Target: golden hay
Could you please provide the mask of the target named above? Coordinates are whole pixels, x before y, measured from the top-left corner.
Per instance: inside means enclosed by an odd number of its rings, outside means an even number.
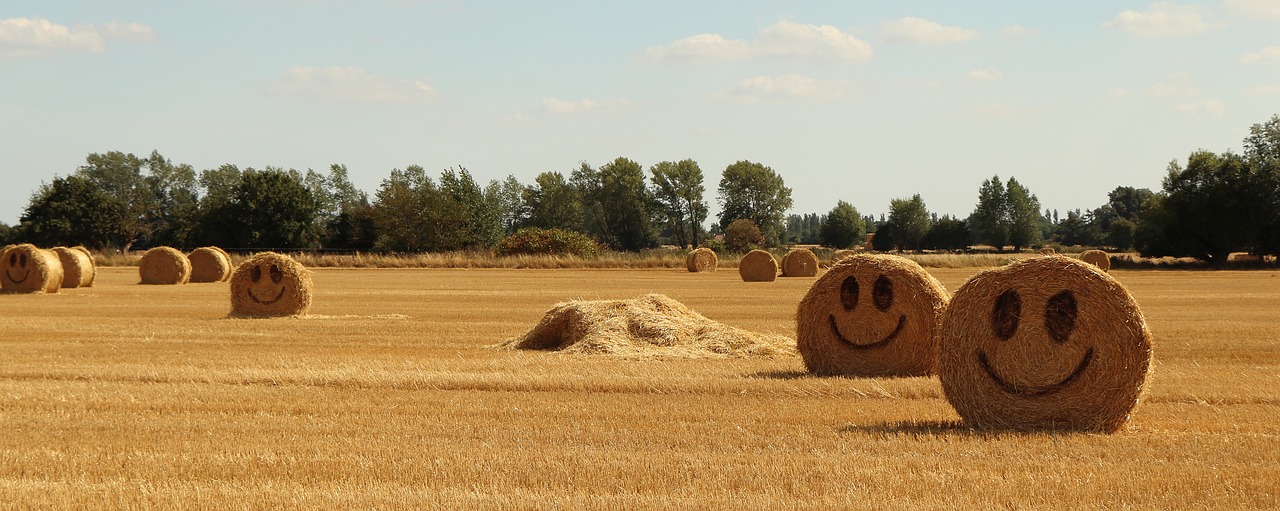
[[[741,258],[738,267],[739,273],[743,281],[750,282],[772,282],[777,278],[778,270],[778,262],[770,252],[763,250],[757,249],[749,252]]]
[[[1043,255],[1054,255],[1058,252],[1052,247],[1045,247],[1040,249],[1040,254]]]
[[[797,331],[797,348],[810,372],[823,375],[897,376],[917,376],[933,374],[936,365],[940,319],[949,299],[942,284],[914,261],[894,255],[861,254],[845,258],[817,280],[800,303],[796,313]]]
[[[945,396],[966,423],[982,428],[1059,429],[1106,432],[1117,431],[1127,422],[1143,390],[1151,360],[1152,338],[1138,304],[1120,283],[1096,267],[1065,256],[1051,256],[1026,260],[976,274],[957,291],[944,315],[940,348],[939,374]]]
[[[220,282],[227,280],[230,276],[232,269],[229,257],[225,253],[215,247],[202,247],[194,250],[187,255],[191,268],[190,282],[197,283]]]
[[[91,287],[96,279],[97,263],[96,258],[92,252],[87,248],[81,245],[78,245],[70,248],[80,251],[86,255],[91,263],[91,268],[92,270],[88,276],[88,280],[84,285],[84,287]]]
[[[8,246],[0,256],[4,259],[0,261],[0,291],[7,293],[57,293],[63,282],[63,269],[58,256],[51,251],[38,248],[30,243]]]
[[[831,267],[838,263],[842,260],[846,258],[857,254],[857,250],[843,249],[842,250],[838,250],[833,253],[830,258],[827,267]]]
[[[553,351],[578,354],[603,354],[627,357],[724,358],[762,357],[769,358],[794,355],[794,343],[785,336],[760,334],[725,325],[702,316],[681,303],[662,294],[650,294],[635,299],[625,300],[573,301],[556,304],[525,336],[499,344],[498,348]]]
[[[817,275],[819,261],[817,257],[811,250],[803,248],[790,250],[783,258],[780,264],[783,277],[812,277]]]
[[[689,272],[712,272],[716,271],[718,264],[718,256],[712,249],[705,247],[700,247],[688,253],[686,260],[686,265]]]
[[[231,303],[232,309],[230,315],[236,317],[274,317],[304,315],[312,303],[313,285],[310,271],[288,255],[271,252],[263,252],[254,255],[239,265],[230,278]]]
[[[75,288],[91,286],[95,273],[94,261],[86,252],[76,248],[56,247],[51,250],[59,259],[63,269],[63,278],[61,282],[61,288]]]
[[[191,273],[191,265],[185,255],[176,249],[169,247],[156,247],[146,251],[139,262],[139,271],[141,284],[156,285],[169,285],[186,284],[189,280]]]
[[[1101,250],[1092,249],[1084,251],[1080,256],[1080,260],[1093,265],[1099,268],[1104,272],[1109,272],[1111,264],[1108,254]]]
[[[231,255],[225,250],[220,247],[216,246],[211,246],[211,248],[217,251],[223,255],[228,263],[229,267],[234,268],[234,260]],[[229,280],[231,275],[230,270],[222,280],[225,281]]]

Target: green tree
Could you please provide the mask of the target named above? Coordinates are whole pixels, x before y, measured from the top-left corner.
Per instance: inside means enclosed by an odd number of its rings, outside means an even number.
[[[890,228],[894,244],[901,248],[909,248],[919,251],[922,247],[922,243],[931,226],[931,220],[930,215],[920,195],[916,193],[911,199],[891,199],[889,217],[887,223]]]
[[[43,185],[34,193],[15,230],[23,240],[42,246],[64,245],[68,246],[81,245],[94,249],[100,249],[121,243],[126,234],[119,230],[123,224],[124,208],[122,204],[92,181],[79,175],[55,178],[51,183]]]
[[[925,248],[945,250],[962,250],[968,248],[972,242],[973,236],[966,221],[949,215],[944,215],[933,222],[922,243]]]
[[[652,166],[650,170],[653,187],[652,193],[657,202],[657,213],[669,227],[677,243],[682,247],[690,246],[698,247],[703,234],[703,225],[709,212],[709,207],[704,198],[705,192],[703,173],[697,163],[690,158],[676,162],[665,161]]]
[[[1058,223],[1055,230],[1055,235],[1058,242],[1064,245],[1073,246],[1098,246],[1101,242],[1102,235],[1097,227],[1097,223],[1090,218],[1088,214],[1083,213],[1078,209],[1068,211],[1067,216]]]
[[[92,153],[86,157],[85,164],[77,169],[76,175],[92,182],[122,205],[123,211],[120,217],[121,225],[114,231],[122,233],[121,247],[126,252],[136,243],[147,240],[157,228],[157,212],[159,208],[158,202],[151,187],[146,182],[143,169],[148,163],[137,156],[116,151],[112,151],[104,154]]]
[[[512,175],[508,175],[503,181],[491,180],[485,189],[485,195],[494,210],[499,212],[502,229],[505,235],[511,235],[525,219],[528,214],[524,198],[525,193],[527,188]]]
[[[656,246],[657,241],[648,207],[654,200],[645,184],[643,166],[624,157],[620,157],[594,171],[584,163],[572,178],[583,198],[584,223],[589,233],[601,242],[619,249],[633,251]]]
[[[968,220],[977,242],[994,246],[998,250],[1003,250],[1009,239],[1009,230],[1010,220],[1008,210],[1008,200],[1004,185],[997,175],[983,182],[979,190],[979,198],[975,209]]]
[[[544,172],[535,177],[534,183],[522,191],[523,200],[527,215],[521,225],[546,229],[556,229],[583,232],[583,206],[578,188],[569,183],[559,172]]]
[[[488,247],[495,245],[503,234],[502,217],[497,205],[486,199],[484,192],[464,166],[457,171],[451,168],[442,171],[440,178],[440,199],[430,204],[435,210],[434,215],[441,220],[441,238],[438,243],[438,249],[449,250]]]
[[[717,201],[722,209],[719,218],[720,227],[724,229],[735,220],[744,218],[752,220],[762,231],[766,244],[773,246],[780,243],[784,225],[784,215],[793,205],[790,188],[786,187],[782,177],[771,168],[758,163],[742,160],[727,166],[719,184]]]
[[[1024,248],[1040,242],[1041,238],[1041,227],[1040,204],[1036,196],[1011,176],[1005,186],[1005,195],[1007,204],[1009,243],[1014,246],[1015,251],[1020,251]]]
[[[863,241],[866,235],[866,227],[863,219],[854,206],[840,199],[837,204],[826,216],[819,229],[819,237],[823,246],[840,249],[850,248]]]
[[[319,202],[303,181],[303,175],[297,171],[268,167],[263,170],[246,169],[243,173],[229,200],[210,215],[220,221],[223,228],[218,230],[220,237],[228,247],[260,249],[291,249],[314,248],[318,246],[321,234],[316,221],[319,214]]]
[[[1133,221],[1123,218],[1118,218],[1113,220],[1107,232],[1106,241],[1109,246],[1119,251],[1126,251],[1134,246],[1136,231],[1136,225]]]
[[[1239,155],[1228,152],[1220,155],[1207,151],[1197,151],[1190,155],[1185,168],[1180,167],[1176,160],[1170,163],[1163,184],[1165,196],[1162,203],[1164,217],[1163,234],[1164,246],[1147,246],[1145,255],[1191,256],[1221,265],[1232,251],[1256,251],[1265,240],[1264,227],[1274,224],[1275,180],[1273,175]]]
[[[724,238],[726,249],[732,252],[743,253],[758,247],[765,242],[762,232],[754,222],[748,219],[739,219],[734,221],[725,229]]]
[[[421,166],[411,165],[403,169],[393,169],[388,177],[384,179],[375,195],[373,210],[374,225],[378,234],[375,249],[404,252],[425,252],[433,249],[439,236],[439,219],[433,216],[435,211],[430,205],[438,199],[440,192],[433,181]]]
[[[372,207],[367,193],[355,187],[350,180],[347,166],[339,164],[332,164],[328,175],[319,187],[309,186],[314,192],[323,194],[331,212],[327,217],[324,228],[325,234],[323,245],[327,248],[362,250],[369,250],[374,248],[376,241],[376,230]]]
[[[163,245],[186,246],[190,244],[198,219],[198,189],[196,173],[193,167],[187,164],[175,164],[154,150],[145,161],[147,175],[142,179],[149,192],[143,196],[150,197],[152,203],[146,215],[151,230],[150,241],[152,245]]]

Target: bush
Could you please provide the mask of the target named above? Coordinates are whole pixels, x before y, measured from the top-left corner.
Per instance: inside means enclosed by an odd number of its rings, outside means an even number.
[[[739,219],[733,221],[725,230],[724,239],[726,247],[729,251],[741,253],[747,252],[764,244],[764,237],[761,231],[754,222],[748,219]]]
[[[589,236],[577,232],[559,229],[547,229],[531,227],[521,229],[499,241],[496,250],[497,255],[501,256],[522,255],[574,255],[582,257],[592,257],[598,254],[598,249],[594,241]]]

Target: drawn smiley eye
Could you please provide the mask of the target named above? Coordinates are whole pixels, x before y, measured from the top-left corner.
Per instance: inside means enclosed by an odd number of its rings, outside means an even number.
[[[873,292],[873,302],[876,308],[882,312],[886,312],[893,304],[894,297],[893,282],[887,277],[881,274],[874,283]]]
[[[858,304],[860,288],[857,279],[853,276],[848,276],[842,283],[840,291],[840,300],[844,309],[848,311],[854,310]]]
[[[1059,344],[1066,343],[1075,327],[1078,314],[1078,308],[1077,301],[1071,291],[1064,290],[1056,294],[1047,301],[1044,312],[1044,325],[1050,337]]]
[[[278,284],[280,283],[284,276],[282,271],[278,265],[273,264],[270,269],[270,278],[273,283]]]
[[[260,281],[262,276],[262,272],[260,266],[254,265],[250,273],[250,277],[252,282],[256,283]]]
[[[10,256],[9,261],[9,266],[12,267],[17,265],[17,254],[13,252]]]
[[[997,297],[992,311],[991,320],[993,331],[1000,340],[1008,340],[1015,334],[1019,326],[1021,310],[1021,297],[1015,290],[1006,290]]]

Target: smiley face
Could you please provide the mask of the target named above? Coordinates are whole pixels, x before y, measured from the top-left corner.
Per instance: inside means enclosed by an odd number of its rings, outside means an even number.
[[[941,284],[916,263],[901,257],[863,254],[844,258],[816,281],[797,309],[797,347],[808,369],[818,375],[911,376],[932,374],[935,368],[939,320],[947,302],[947,293]]]
[[[28,268],[28,254],[24,251],[13,250],[8,253],[7,264],[5,270],[5,275],[9,281],[18,284],[24,283],[29,276],[32,268]]]
[[[63,270],[59,258],[51,251],[38,248],[30,244],[8,246],[0,255],[0,290],[7,293],[57,293],[62,284]]]
[[[1140,310],[1125,288],[1108,275],[1087,264],[1062,256],[1048,256],[1024,261],[976,275],[957,291],[943,319],[939,373],[945,394],[962,418],[976,426],[1027,429],[1046,428],[1115,431],[1126,422],[1143,388],[1151,354],[1151,338]]]
[[[270,252],[255,254],[239,266],[230,278],[232,316],[253,317],[291,316],[304,314],[311,304],[312,286],[310,271],[287,255]]]

